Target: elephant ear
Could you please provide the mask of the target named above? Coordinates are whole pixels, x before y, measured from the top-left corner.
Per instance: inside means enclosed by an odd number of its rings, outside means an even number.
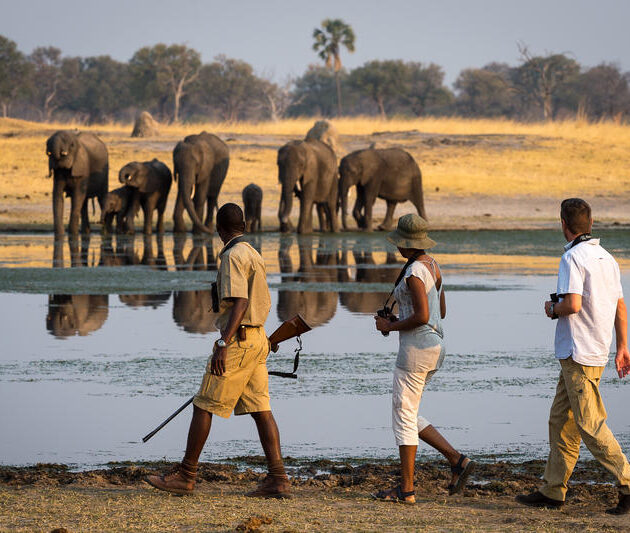
[[[317,181],[318,177],[318,167],[317,156],[314,149],[305,142],[302,142],[298,149],[299,159],[302,166],[303,176],[303,185],[312,181]]]
[[[205,151],[206,147],[197,142],[194,147],[193,153],[195,158],[197,162],[199,174],[203,175],[207,175],[210,171],[210,169],[206,167],[211,163],[206,156],[205,158]]]
[[[81,177],[88,177],[90,174],[90,170],[89,155],[87,151],[80,141],[75,139],[76,147],[76,151],[71,171],[71,175],[76,178]]]

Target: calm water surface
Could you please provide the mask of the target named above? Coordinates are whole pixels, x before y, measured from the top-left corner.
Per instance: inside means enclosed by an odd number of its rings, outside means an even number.
[[[191,411],[182,414],[148,443],[143,445],[140,438],[196,391],[216,334],[210,304],[209,284],[216,275],[215,255],[221,248],[218,240],[128,238],[102,242],[99,237],[56,244],[50,235],[0,235],[0,336],[3,340],[0,361],[0,463],[61,462],[83,467],[123,460],[180,459]],[[559,369],[552,354],[553,324],[542,314],[542,303],[555,286],[554,272],[564,243],[556,232],[438,232],[436,255],[444,266],[448,305],[446,326],[448,358],[426,390],[420,409],[456,446],[474,454],[502,458],[542,458],[546,454],[547,416]],[[303,337],[304,349],[297,381],[270,377],[272,405],[281,430],[284,454],[304,458],[382,458],[395,456],[390,409],[391,378],[397,347],[396,335],[385,338],[374,330],[372,314],[382,304],[402,263],[379,235],[289,237],[267,234],[252,240],[267,262],[273,307],[266,326],[269,333],[284,320],[300,312],[315,329]],[[216,418],[202,460],[261,453],[254,426],[249,417]],[[616,379],[612,363],[605,371],[602,387],[611,426],[626,451],[630,451],[630,421],[626,412],[630,382]],[[626,232],[608,231],[601,242],[622,259],[624,289],[629,290],[630,278],[624,262],[630,255],[630,238]],[[296,343],[289,341],[269,359],[269,369],[290,371]],[[419,454],[432,455],[425,447]]]

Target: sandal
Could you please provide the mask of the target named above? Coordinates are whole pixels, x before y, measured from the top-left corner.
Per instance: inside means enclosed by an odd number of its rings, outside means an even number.
[[[449,496],[460,493],[464,488],[470,475],[475,470],[476,464],[474,461],[470,460],[465,467],[462,466],[463,462],[467,459],[467,455],[461,454],[459,458],[458,462],[455,466],[451,466],[451,472],[459,476],[456,483],[448,485]]]
[[[415,490],[403,492],[400,485],[395,488],[395,492],[393,495],[391,490],[381,490],[375,494],[371,494],[371,497],[376,500],[392,502],[401,503],[409,505],[415,505],[415,499],[413,502],[405,499],[410,496],[415,496]]]

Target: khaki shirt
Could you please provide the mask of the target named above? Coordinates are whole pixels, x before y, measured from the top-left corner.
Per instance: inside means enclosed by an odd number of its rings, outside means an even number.
[[[227,324],[233,303],[225,298],[247,298],[250,302],[241,323],[242,325],[257,326],[263,326],[271,309],[271,301],[266,278],[266,269],[262,257],[251,245],[245,242],[239,242],[226,251],[220,253],[220,264],[217,279],[217,286],[220,303],[219,313],[215,323],[218,329],[224,330]]]

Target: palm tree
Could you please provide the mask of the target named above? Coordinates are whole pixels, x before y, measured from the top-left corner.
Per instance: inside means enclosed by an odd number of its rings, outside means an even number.
[[[350,52],[354,52],[355,34],[350,26],[340,19],[326,19],[322,21],[322,28],[316,28],[313,32],[313,37],[315,41],[313,45],[313,50],[317,52],[320,58],[325,61],[326,67],[334,69],[337,92],[337,100],[338,116],[342,115],[341,92],[339,73],[342,67],[340,55],[342,45]]]

